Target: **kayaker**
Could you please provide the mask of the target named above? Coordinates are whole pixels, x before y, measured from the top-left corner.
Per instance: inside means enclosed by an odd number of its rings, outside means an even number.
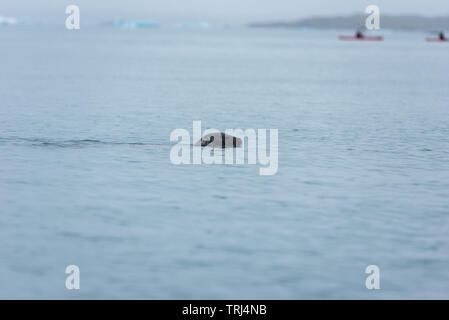
[[[440,32],[439,35],[439,39],[443,41],[446,40],[444,33],[445,32]]]
[[[357,39],[360,39],[364,37],[362,32],[360,31],[362,30],[357,30],[355,36]]]

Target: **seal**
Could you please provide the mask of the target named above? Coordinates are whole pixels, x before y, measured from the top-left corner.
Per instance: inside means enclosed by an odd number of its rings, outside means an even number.
[[[228,135],[222,132],[218,132],[214,133],[208,134],[202,137],[199,141],[195,143],[195,146],[219,148],[232,148],[241,147],[242,143],[242,139],[229,135]]]

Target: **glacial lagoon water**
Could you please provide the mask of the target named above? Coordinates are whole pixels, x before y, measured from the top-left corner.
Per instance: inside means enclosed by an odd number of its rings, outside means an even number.
[[[0,27],[0,258],[0,298],[59,298],[218,299],[222,298],[321,299],[449,298],[449,45],[424,42],[424,33],[387,33],[385,42],[339,42],[335,31],[274,30],[238,28],[198,30],[163,29],[124,30],[107,27],[87,27],[71,32],[60,27],[12,26]],[[279,132],[279,169],[275,176],[260,176],[258,165],[173,165],[170,161],[170,132],[181,127],[191,131],[193,120],[201,120],[204,128],[277,128]],[[81,289],[69,291],[65,286],[65,267],[74,264],[81,268]],[[365,267],[376,264],[380,269],[380,290],[365,289]]]

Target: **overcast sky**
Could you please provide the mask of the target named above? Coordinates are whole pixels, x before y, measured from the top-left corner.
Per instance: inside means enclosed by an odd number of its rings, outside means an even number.
[[[309,16],[326,15],[342,15],[354,13],[363,13],[366,6],[372,4],[378,5],[384,14],[449,15],[449,0],[319,0],[0,0],[0,16],[27,17],[34,19],[38,19],[54,21],[65,15],[65,7],[70,4],[77,4],[80,8],[82,19],[102,21],[115,18],[136,19],[152,19],[162,22],[193,22],[203,21],[215,23],[244,23],[256,21],[296,19]]]

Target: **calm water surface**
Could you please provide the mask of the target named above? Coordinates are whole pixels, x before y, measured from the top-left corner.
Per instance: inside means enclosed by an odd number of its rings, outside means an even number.
[[[449,45],[423,42],[424,34],[390,34],[383,43],[338,42],[336,32],[234,29],[222,30],[120,30],[111,28],[87,27],[75,32],[49,27],[0,27],[0,298],[167,298],[184,299],[251,298],[288,299],[311,298],[327,299],[344,298],[449,298]],[[179,127],[192,131],[192,120],[201,120],[204,128],[279,128],[279,170],[275,176],[259,176],[259,165],[174,166],[169,160],[171,131]],[[81,268],[81,290],[75,292],[65,289],[65,266],[74,264]],[[365,288],[365,267],[374,263],[381,269],[381,290],[370,291]]]

